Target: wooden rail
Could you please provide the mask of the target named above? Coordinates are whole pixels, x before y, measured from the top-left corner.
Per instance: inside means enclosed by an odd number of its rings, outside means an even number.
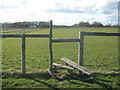
[[[25,34],[24,33],[25,37],[31,37],[36,38],[40,37],[47,38],[51,36],[48,34]],[[7,34],[5,35],[0,35],[0,37],[5,38],[18,38],[22,37],[22,34],[17,34],[13,35]]]
[[[52,39],[53,44],[54,43],[61,42],[79,42],[81,40],[77,38],[66,38],[64,39]]]
[[[0,35],[1,38],[19,38],[23,36],[21,34],[9,35],[11,34],[7,34],[5,35]]]
[[[97,32],[82,32],[84,36],[120,36],[120,33],[109,33]]]
[[[21,65],[21,69],[23,74],[25,74],[26,70],[26,59],[25,61],[26,57],[26,47],[25,49],[26,43],[26,37],[39,38],[39,37],[42,38],[48,38],[51,36],[48,34],[14,34],[16,35],[12,34],[14,35],[8,34],[4,35],[0,35],[1,38],[22,38],[21,41],[21,62],[22,60]]]
[[[111,33],[97,32],[80,32],[80,46],[79,44],[80,47],[78,53],[78,64],[83,66],[83,58],[84,54],[83,56],[84,52],[84,36],[120,36],[120,33]]]

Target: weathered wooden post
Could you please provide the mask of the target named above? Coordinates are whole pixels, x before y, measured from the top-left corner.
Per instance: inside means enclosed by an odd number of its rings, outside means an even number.
[[[79,32],[79,35],[80,41],[78,47],[78,64],[82,66],[83,66],[83,56],[84,44],[84,32],[80,32],[82,33]]]
[[[0,90],[2,90],[2,36],[0,36]],[[1,31],[2,33],[2,23],[0,23],[0,32],[2,35]]]
[[[50,22],[50,32],[49,36],[50,34],[49,39],[49,44],[50,48],[49,46],[50,52],[50,71],[53,67],[53,58],[52,45],[52,19]]]
[[[25,60],[25,34],[20,35],[22,36],[22,40],[21,45],[22,43],[21,52],[21,58],[22,62],[21,65],[22,73],[25,74],[25,63],[26,65]]]

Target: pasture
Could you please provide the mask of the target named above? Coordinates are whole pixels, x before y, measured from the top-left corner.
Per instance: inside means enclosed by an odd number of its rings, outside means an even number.
[[[95,72],[93,75],[94,77],[95,75],[95,79],[88,82],[84,81],[84,78],[89,76],[83,75],[79,76],[75,75],[59,81],[54,79],[48,74],[47,69],[48,67],[49,69],[49,39],[47,38],[27,38],[26,41],[26,75],[22,75],[21,72],[21,39],[15,38],[3,38],[2,41],[2,73],[3,71],[2,78],[2,87],[5,88],[49,88],[53,89],[66,88],[118,88],[119,83],[118,80],[119,75],[118,70],[118,37],[116,36],[85,36],[84,49],[84,56],[83,65],[87,68]],[[64,63],[59,60],[61,57],[65,57],[70,59],[77,63],[78,57],[78,43],[76,42],[67,42],[65,43],[54,43],[53,46],[53,58],[54,62],[64,64]],[[78,38],[79,36],[79,31],[94,32],[118,33],[118,29],[116,28],[106,28],[100,27],[102,28],[94,27],[84,27],[82,28],[54,28],[53,31],[53,38]],[[49,34],[49,29],[40,29],[40,30],[28,32],[27,34]],[[17,33],[21,33],[19,32],[14,32]]]

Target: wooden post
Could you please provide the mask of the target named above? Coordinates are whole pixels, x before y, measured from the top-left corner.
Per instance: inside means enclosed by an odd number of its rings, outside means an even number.
[[[78,65],[80,65],[80,40],[78,43]],[[80,31],[79,33],[79,40],[80,38]]]
[[[50,55],[50,71],[52,69],[53,65],[53,58],[52,45],[52,19],[50,22],[50,30],[49,43]]]
[[[21,52],[21,56],[22,62],[21,67],[23,75],[25,72],[25,34],[20,35],[22,36],[22,44],[21,42],[22,46],[21,49],[22,47]]]
[[[83,56],[84,44],[84,32],[80,32],[82,33],[79,32],[79,35],[80,41],[78,47],[79,47],[78,52],[78,64],[82,66],[83,66]]]

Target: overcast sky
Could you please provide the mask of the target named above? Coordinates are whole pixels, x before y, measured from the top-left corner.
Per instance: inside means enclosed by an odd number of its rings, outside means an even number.
[[[104,24],[117,24],[118,22],[118,1],[120,0],[0,0],[0,22],[10,22],[27,21],[46,21],[53,20],[53,23],[57,25],[72,25],[81,21],[87,21],[91,22],[96,21],[102,22]]]

